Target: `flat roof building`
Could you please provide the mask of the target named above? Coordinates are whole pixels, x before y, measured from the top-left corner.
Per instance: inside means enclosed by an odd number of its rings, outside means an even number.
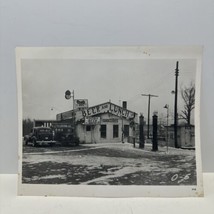
[[[73,110],[61,113],[57,115],[57,121],[68,121],[72,122],[73,117],[75,114],[75,128],[76,134],[79,138],[80,142],[91,143],[114,142],[118,142],[127,141],[129,136],[135,135],[135,126],[137,123],[138,117],[136,113],[127,109],[126,106],[122,107],[114,104],[110,102],[106,102],[98,105],[79,110],[79,109],[73,111]]]

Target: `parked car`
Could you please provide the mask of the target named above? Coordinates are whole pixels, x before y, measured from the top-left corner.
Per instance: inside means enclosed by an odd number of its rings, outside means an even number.
[[[54,123],[52,128],[53,128],[55,134],[54,138],[56,141],[58,143],[63,146],[78,146],[79,144],[79,138],[74,136],[74,130],[73,126],[69,123],[65,123],[59,122],[58,123]]]
[[[56,141],[54,139],[54,134],[51,128],[45,127],[34,127],[29,135],[24,136],[24,139],[25,145],[32,144],[34,146],[44,145],[48,145],[50,146],[55,145]]]

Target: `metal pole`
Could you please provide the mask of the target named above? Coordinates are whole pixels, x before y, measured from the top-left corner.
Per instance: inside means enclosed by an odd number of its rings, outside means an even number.
[[[147,137],[149,140],[150,132],[150,100],[151,96],[149,93],[148,98],[148,126],[147,133]]]
[[[175,148],[178,148],[177,133],[177,97],[178,79],[179,71],[178,67],[179,63],[177,60],[176,64],[175,75],[175,98],[174,113],[174,140]]]
[[[168,125],[169,111],[169,104],[167,107],[167,154],[168,152],[168,145],[169,147],[168,143],[169,145],[168,136]]]

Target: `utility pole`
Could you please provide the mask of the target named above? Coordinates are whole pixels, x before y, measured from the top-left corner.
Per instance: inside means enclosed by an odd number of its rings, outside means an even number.
[[[149,131],[150,128],[150,103],[151,97],[159,97],[157,95],[147,94],[140,94],[143,96],[147,96],[148,98],[148,125],[147,136],[148,140],[149,138],[150,129]]]
[[[168,134],[168,130],[169,122],[168,124],[169,116],[169,106],[167,103],[164,107],[166,110],[167,108],[167,139],[166,143],[167,147],[167,154],[168,152],[169,141],[168,138],[169,140]]]
[[[177,60],[176,64],[175,75],[175,96],[174,111],[174,140],[175,148],[178,148],[177,133],[177,118],[178,120],[177,113],[177,100],[178,84],[178,80],[179,72],[178,65],[179,67],[179,63]]]

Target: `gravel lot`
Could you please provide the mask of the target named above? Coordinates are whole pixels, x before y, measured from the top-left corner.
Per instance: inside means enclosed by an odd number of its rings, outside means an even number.
[[[75,147],[62,147],[58,146],[54,147],[39,147],[23,146],[23,164],[22,177],[23,183],[40,184],[76,184],[99,185],[196,185],[196,172],[195,151],[170,148],[168,154],[165,147],[159,147],[159,151],[155,152],[151,152],[151,144],[146,144],[145,149],[133,148],[133,145],[126,143],[107,143],[103,144],[86,144]]]

